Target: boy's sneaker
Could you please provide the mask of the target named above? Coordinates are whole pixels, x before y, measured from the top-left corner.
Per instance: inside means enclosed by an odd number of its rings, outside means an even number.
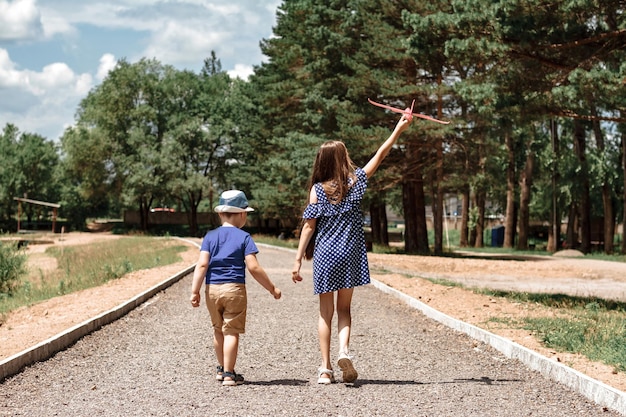
[[[216,376],[216,380],[219,381],[223,381],[223,376],[224,370],[223,366],[219,365],[217,367]]]
[[[233,372],[229,372],[225,371],[224,373],[223,371],[223,378],[222,385],[225,386],[231,386],[240,385],[244,383],[244,379],[243,375],[235,373],[233,370]]]

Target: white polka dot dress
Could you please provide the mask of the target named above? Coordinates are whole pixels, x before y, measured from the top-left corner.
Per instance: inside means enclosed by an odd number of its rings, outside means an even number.
[[[320,183],[314,185],[318,200],[317,204],[309,204],[302,215],[304,219],[317,218],[317,235],[313,259],[313,273],[314,293],[317,294],[336,291],[345,288],[350,288],[371,283],[370,279],[363,226],[362,214],[360,206],[367,186],[367,176],[361,168],[357,168],[355,173],[357,178],[356,183],[350,188],[348,193],[340,203],[336,204],[330,203]]]

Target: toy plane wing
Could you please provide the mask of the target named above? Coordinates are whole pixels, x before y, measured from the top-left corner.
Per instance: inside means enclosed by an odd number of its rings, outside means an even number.
[[[413,113],[413,109],[415,100],[413,100],[411,108],[407,108],[403,110],[390,106],[375,102],[368,98],[369,103],[379,107],[387,109],[393,112],[403,114],[407,116],[407,119],[411,120],[412,117],[416,117],[435,122],[442,124],[449,124],[449,121],[445,121],[439,120],[429,116],[419,113]]]

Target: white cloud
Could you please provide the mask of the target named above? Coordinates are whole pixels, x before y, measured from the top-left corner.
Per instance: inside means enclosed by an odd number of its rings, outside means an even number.
[[[104,80],[110,71],[116,67],[117,61],[113,55],[108,53],[103,55],[100,59],[100,64],[97,71],[96,78],[99,82],[100,81]]]
[[[144,57],[155,58],[164,63],[180,67],[200,67],[204,59],[214,50],[226,69],[232,70],[236,64],[260,63],[263,58],[258,44],[262,37],[270,36],[276,10],[281,0],[235,0],[227,2],[220,0],[183,0],[173,1],[151,0],[86,0],[79,2],[72,0],[39,0],[47,38],[55,33],[70,33],[83,25],[108,30],[120,29],[141,34],[145,46],[125,56],[132,62]],[[258,33],[264,27],[265,33]]]
[[[16,41],[36,39],[43,31],[39,10],[37,8],[35,0],[16,0],[12,1],[0,0],[0,41]]]
[[[171,21],[166,23],[163,29],[154,33],[149,45],[141,55],[147,58],[155,58],[164,63],[201,63],[203,59],[209,56],[212,49],[221,43],[225,42],[228,35],[220,32],[211,32],[207,33],[197,29],[197,27],[193,28],[176,21]]]
[[[234,69],[232,70],[227,71],[229,75],[233,78],[240,78],[244,80],[248,80],[249,76],[253,74],[254,70],[253,66],[241,64],[236,64]]]
[[[89,74],[77,74],[64,63],[53,63],[44,67],[41,71],[25,70],[19,70],[11,60],[6,50],[0,48],[0,94],[3,98],[0,108],[0,129],[7,123],[12,123],[19,127],[21,131],[39,133],[51,139],[56,139],[61,135],[63,130],[73,119],[77,104],[89,91],[93,85],[93,77]]]
[[[13,63],[6,49],[0,49],[0,129],[8,122],[16,124],[23,131],[38,133],[55,140],[63,133],[63,129],[74,122],[74,115],[80,102],[94,85],[102,81],[117,62],[119,56],[134,62],[144,57],[157,59],[165,64],[199,71],[205,58],[213,51],[231,76],[247,79],[253,71],[253,65],[260,64],[263,59],[259,46],[260,39],[270,36],[277,8],[283,0],[19,0],[0,0],[0,44],[7,48],[17,61]],[[20,40],[46,41],[26,44]],[[29,49],[18,52],[19,48],[27,45]]]

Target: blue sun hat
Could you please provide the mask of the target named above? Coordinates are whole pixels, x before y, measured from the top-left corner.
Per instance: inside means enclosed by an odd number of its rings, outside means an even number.
[[[239,190],[229,190],[223,192],[220,197],[219,205],[214,208],[214,211],[220,213],[235,213],[250,212],[255,210],[248,206],[248,201],[246,197],[245,193]]]

